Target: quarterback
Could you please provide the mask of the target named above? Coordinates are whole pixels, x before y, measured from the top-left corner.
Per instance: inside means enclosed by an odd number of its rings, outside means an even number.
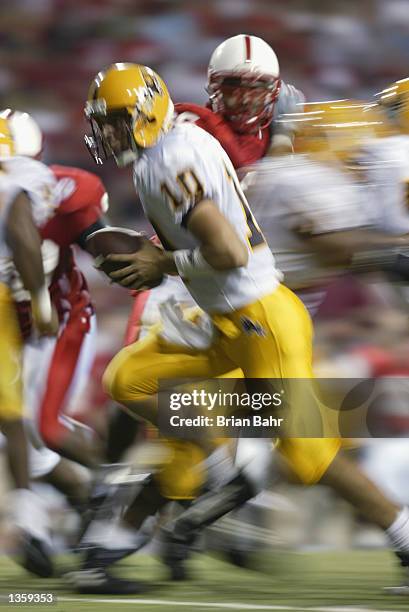
[[[148,243],[135,255],[111,255],[109,259],[127,264],[111,277],[130,289],[142,289],[159,273],[179,275],[197,304],[210,315],[218,334],[201,363],[196,362],[192,372],[182,358],[163,361],[162,376],[170,378],[183,374],[189,377],[213,377],[239,366],[248,378],[311,377],[310,353],[311,325],[304,307],[294,295],[280,284],[281,275],[275,268],[274,258],[249,208],[230,160],[218,141],[194,124],[173,124],[173,105],[163,81],[150,68],[129,64],[116,64],[96,77],[91,86],[86,111],[96,138],[120,165],[134,163],[134,183],[145,212],[165,248],[161,250]],[[148,397],[156,393],[158,383],[145,372],[141,389],[137,385],[139,367],[154,350],[149,341],[124,349],[109,366],[105,376],[106,387],[117,400],[139,413]],[[253,322],[260,333],[250,333],[248,322]],[[151,412],[148,419],[156,420]]]
[[[111,273],[111,277],[125,287],[141,290],[160,274],[179,275],[197,304],[211,317],[216,332],[207,350],[165,349],[158,336],[152,335],[122,350],[109,365],[104,377],[105,386],[111,396],[133,413],[156,423],[158,378],[210,378],[219,376],[238,368],[249,378],[311,378],[311,324],[306,310],[293,293],[281,285],[274,259],[249,208],[230,160],[218,142],[195,125],[173,122],[173,106],[165,85],[158,75],[148,68],[131,64],[116,64],[97,75],[90,87],[86,112],[93,134],[87,141],[97,161],[113,156],[120,167],[133,162],[135,186],[146,214],[165,248],[160,251],[148,242],[136,253],[129,255],[110,255],[109,260],[124,264],[121,269]],[[408,511],[388,501],[357,473],[349,484],[342,481],[343,495],[363,510],[367,516],[385,529],[405,564],[409,549],[409,535],[405,527]],[[325,480],[327,471],[340,445],[340,439],[326,440],[335,446],[330,452],[328,446],[297,444],[299,464],[311,471],[305,481]],[[238,492],[246,500],[249,494],[239,487],[223,492],[225,506],[235,507]],[[124,525],[140,527],[144,519],[132,505],[124,517]],[[330,468],[332,483],[342,477],[338,470],[346,466],[335,464]],[[98,580],[100,585],[104,564],[93,565],[99,571]],[[116,534],[123,539],[127,528],[122,526]],[[308,449],[313,447],[313,456],[308,456]]]
[[[288,121],[284,123],[276,121],[280,114],[299,112],[304,100],[303,94],[292,85],[286,83],[282,78],[278,59],[273,49],[262,38],[244,34],[239,34],[223,41],[212,53],[208,67],[207,91],[210,97],[206,106],[188,103],[175,104],[176,122],[192,122],[216,138],[228,155],[237,172],[266,155],[275,155],[292,150],[293,135],[295,124]],[[130,343],[143,336],[147,328],[159,320],[158,305],[173,294],[182,305],[193,305],[193,300],[181,283],[179,277],[168,277],[161,286],[152,291],[137,293],[127,329],[126,344]]]
[[[111,255],[111,259],[125,265],[111,277],[128,288],[139,290],[161,273],[180,276],[194,300],[211,317],[216,333],[207,351],[190,351],[180,347],[170,352],[155,334],[123,349],[110,364],[104,376],[104,384],[111,396],[135,414],[157,424],[156,396],[159,378],[210,379],[239,368],[248,378],[311,378],[311,323],[305,308],[292,292],[280,284],[281,276],[275,266],[274,258],[244,196],[231,161],[217,140],[196,125],[189,123],[173,123],[173,105],[163,81],[150,68],[129,64],[115,64],[106,71],[99,73],[90,88],[86,111],[94,135],[87,140],[99,162],[106,153],[114,157],[118,165],[133,163],[135,186],[146,214],[165,248],[161,250],[148,242],[137,254],[129,256]],[[188,470],[172,492],[172,498],[194,497],[199,490],[191,485],[196,470]],[[132,524],[136,526],[142,519],[133,507]],[[326,453],[321,462],[324,471],[330,456]]]

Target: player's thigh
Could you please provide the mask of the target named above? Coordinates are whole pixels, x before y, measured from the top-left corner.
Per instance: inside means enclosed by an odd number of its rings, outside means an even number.
[[[339,438],[293,438],[280,440],[277,446],[278,450],[293,474],[304,484],[310,485],[319,482],[322,477],[338,453],[342,445],[342,440]]]
[[[275,292],[250,305],[235,312],[231,317],[232,322],[238,327],[239,332],[235,338],[223,339],[221,345],[226,354],[243,370],[245,377],[250,378],[308,378],[312,376],[312,327],[310,318],[305,308],[299,299],[289,290],[283,286],[279,286]]]
[[[103,384],[107,392],[116,400],[120,402],[134,401],[143,399],[157,393],[160,379],[211,379],[233,368],[233,364],[224,356],[212,350],[200,352],[187,352],[184,348],[169,344],[162,340],[158,334],[153,332],[143,339],[121,350],[108,365],[103,378]]]
[[[0,353],[1,357],[0,378],[0,420],[12,420],[21,418],[23,413],[21,373],[21,362],[22,340],[13,301],[8,290],[4,285],[0,284],[0,319],[1,323],[0,338]]]

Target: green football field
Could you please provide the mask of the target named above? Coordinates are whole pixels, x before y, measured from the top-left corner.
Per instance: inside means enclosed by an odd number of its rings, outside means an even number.
[[[117,573],[124,577],[141,580],[146,588],[144,594],[127,597],[101,596],[81,596],[70,591],[62,578],[42,581],[31,577],[4,557],[0,559],[1,592],[2,596],[1,609],[53,610],[57,612],[112,612],[129,610],[155,612],[162,610],[166,612],[220,610],[257,610],[329,612],[359,612],[409,610],[409,596],[390,595],[383,592],[381,587],[398,585],[400,581],[400,573],[391,554],[385,552],[347,551],[349,552],[279,553],[258,558],[258,569],[246,570],[233,567],[217,557],[198,555],[191,561],[191,580],[181,583],[168,583],[164,568],[151,557],[137,555],[118,566]],[[58,597],[58,603],[52,606],[36,605],[10,605],[5,598],[11,592],[51,592]],[[58,570],[62,572],[69,569],[66,558],[59,565]]]

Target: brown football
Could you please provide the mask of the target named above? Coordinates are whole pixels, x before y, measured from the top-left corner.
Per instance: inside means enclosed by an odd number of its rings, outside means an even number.
[[[86,241],[87,250],[95,258],[97,267],[107,275],[128,265],[126,262],[118,262],[102,261],[102,258],[110,254],[127,254],[134,253],[140,250],[145,242],[150,242],[148,238],[131,229],[116,227],[108,227],[99,230],[89,235]],[[147,285],[151,288],[158,286],[163,280],[163,274]]]

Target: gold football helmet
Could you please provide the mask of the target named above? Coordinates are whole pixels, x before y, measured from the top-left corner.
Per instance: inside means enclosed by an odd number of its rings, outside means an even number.
[[[8,121],[7,117],[4,113],[0,113],[0,161],[9,159],[15,155],[15,149],[14,142]]]
[[[380,106],[385,110],[390,121],[397,127],[400,132],[408,134],[409,132],[409,78],[405,78],[397,81],[380,92],[374,95]]]
[[[367,139],[385,136],[389,133],[387,122],[383,114],[376,103],[369,103],[358,100],[338,100],[332,101],[305,103],[303,111],[288,119],[298,126],[295,141],[295,152],[321,154],[344,161],[351,156],[351,152],[359,149]]]
[[[85,138],[86,143],[97,164],[102,162],[101,153],[107,158],[113,155],[118,166],[124,166],[137,159],[139,149],[153,147],[163,134],[167,132],[171,126],[174,108],[165,83],[152,69],[142,65],[127,63],[115,63],[106,70],[98,73],[91,84],[85,109],[85,114],[92,127],[92,135]]]

